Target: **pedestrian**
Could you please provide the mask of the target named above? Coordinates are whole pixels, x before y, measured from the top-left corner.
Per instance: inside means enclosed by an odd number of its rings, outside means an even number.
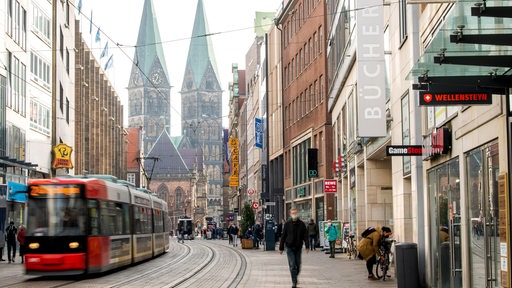
[[[17,229],[15,226],[13,221],[11,221],[9,226],[5,229],[6,235],[7,247],[8,259],[9,263],[14,262],[15,262],[16,246],[16,241]]]
[[[330,219],[327,221],[327,225],[325,228],[325,232],[327,236],[327,240],[329,241],[330,254],[329,258],[335,258],[335,247],[336,241],[340,236],[340,234],[336,226],[337,225],[332,225],[332,221]]]
[[[373,271],[373,265],[376,264],[376,256],[379,252],[379,245],[381,241],[391,236],[392,232],[390,228],[385,226],[381,227],[370,227],[365,230],[362,234],[362,240],[358,243],[357,249],[359,252],[359,258],[365,260],[368,273],[368,280],[378,280],[378,278],[374,276]]]
[[[315,250],[316,250],[316,241],[318,233],[318,226],[315,222],[314,219],[310,219],[310,221],[307,226],[308,233],[309,239],[309,243],[310,251]]]
[[[233,227],[233,223],[231,223],[227,230],[228,238],[228,243],[229,245],[233,245],[234,247],[233,242],[232,231]]]
[[[231,232],[232,234],[231,235],[232,239],[233,247],[236,247],[237,245],[237,238],[239,231],[239,230],[236,224],[233,224],[233,226]]]
[[[307,254],[309,250],[308,233],[305,223],[299,219],[297,209],[290,209],[290,219],[285,224],[283,230],[279,248],[281,255],[286,247],[286,251],[292,282],[292,287],[297,287],[298,275],[300,274],[302,245],[305,244]]]
[[[6,236],[3,230],[0,230],[0,261],[5,261],[4,257],[3,259],[3,254],[6,240]]]
[[[253,233],[253,237],[254,249],[259,249],[259,245],[261,237],[262,232],[261,230],[261,226],[259,222],[255,222],[257,223],[254,225]]]
[[[178,227],[178,243],[183,243],[184,245],[184,230],[181,226],[179,229]]]
[[[24,263],[25,245],[25,227],[22,225],[20,225],[20,230],[17,235],[17,239],[19,244],[19,253],[21,260],[22,265]]]

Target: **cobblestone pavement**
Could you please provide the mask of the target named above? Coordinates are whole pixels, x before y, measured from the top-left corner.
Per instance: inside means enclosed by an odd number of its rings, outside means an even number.
[[[10,264],[0,261],[0,287],[144,287],[209,287],[291,287],[291,280],[286,255],[280,255],[278,251],[266,251],[262,248],[258,249],[243,249],[229,245],[227,240],[204,240],[198,239],[181,244],[177,243],[176,238],[172,238],[169,252],[152,260],[118,271],[95,277],[90,277],[85,279],[69,278],[53,278],[37,277],[24,275],[23,266],[18,262]],[[347,254],[337,254],[335,259],[328,258],[325,253],[318,250],[307,253],[303,250],[301,274],[299,276],[299,287],[396,287],[393,266],[390,272],[392,277],[386,281],[372,281],[367,279],[366,269],[364,261],[348,259]]]

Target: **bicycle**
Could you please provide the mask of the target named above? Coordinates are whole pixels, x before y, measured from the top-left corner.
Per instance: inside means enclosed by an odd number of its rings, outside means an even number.
[[[354,239],[355,235],[351,234],[352,235],[346,236],[347,246],[347,252],[350,260],[351,259],[357,259],[357,254],[358,252],[356,248],[357,246],[356,242]]]
[[[397,241],[393,240],[386,239],[382,241],[381,242],[379,246],[379,253],[380,255],[377,260],[376,271],[376,277],[379,279],[383,278],[383,281],[392,276],[387,275],[391,261],[392,256],[391,249],[392,245]]]

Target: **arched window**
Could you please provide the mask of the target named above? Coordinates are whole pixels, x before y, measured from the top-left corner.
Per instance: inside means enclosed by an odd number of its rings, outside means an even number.
[[[183,204],[183,198],[184,192],[182,188],[181,187],[177,187],[175,191],[175,209],[181,209],[181,208]]]
[[[169,191],[167,187],[164,183],[163,183],[159,185],[157,189],[157,194],[161,200],[162,199],[165,200],[167,202],[169,202],[167,196],[168,198]]]

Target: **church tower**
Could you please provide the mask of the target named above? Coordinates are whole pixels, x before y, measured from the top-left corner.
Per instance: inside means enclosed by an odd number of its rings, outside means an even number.
[[[202,148],[204,157],[204,166],[206,170],[208,179],[207,204],[207,215],[215,217],[219,223],[222,212],[222,173],[223,169],[222,152],[223,142],[222,131],[222,93],[213,50],[203,3],[203,0],[198,0],[195,18],[181,92],[182,102],[182,135],[189,138],[192,146],[196,148]]]
[[[155,142],[164,129],[170,129],[170,82],[163,51],[157,22],[152,0],[145,0],[140,24],[135,55],[128,87],[129,112],[128,117],[129,127],[142,128],[143,145],[142,150],[143,154],[147,155]]]

